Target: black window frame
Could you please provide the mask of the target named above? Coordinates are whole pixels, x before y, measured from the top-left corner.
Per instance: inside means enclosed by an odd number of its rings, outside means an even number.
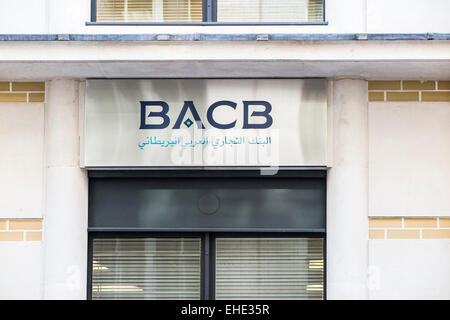
[[[92,278],[93,256],[93,245],[94,239],[103,238],[149,238],[188,237],[201,239],[201,244],[200,297],[200,301],[209,300],[215,300],[215,250],[216,238],[262,238],[267,237],[286,238],[290,237],[301,238],[318,238],[323,239],[323,258],[324,262],[323,277],[323,299],[327,300],[327,249],[326,232],[311,232],[307,233],[301,232],[180,232],[176,231],[158,232],[144,232],[140,231],[132,232],[109,231],[105,232],[91,231],[88,234],[88,252],[87,275],[87,300],[92,300]]]
[[[301,22],[303,21],[295,22],[217,22],[217,0],[202,0],[203,22],[97,22],[97,0],[91,0],[91,18],[89,22],[86,22],[86,25],[101,25],[120,26],[124,26],[169,25],[186,25],[191,26],[200,25],[204,26],[205,25],[235,26],[248,25],[319,25],[328,25],[326,18],[326,0],[323,0],[323,14],[322,21],[314,22]]]

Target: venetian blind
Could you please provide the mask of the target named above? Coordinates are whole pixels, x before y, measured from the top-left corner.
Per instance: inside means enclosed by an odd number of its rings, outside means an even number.
[[[202,0],[97,0],[97,21],[100,22],[202,22]]]
[[[93,241],[92,283],[92,299],[200,299],[201,238],[124,238],[118,239],[100,238]]]
[[[220,22],[319,22],[323,21],[323,0],[217,0],[217,21]]]
[[[324,268],[323,261],[323,239],[296,238],[216,238],[216,299],[323,299]]]

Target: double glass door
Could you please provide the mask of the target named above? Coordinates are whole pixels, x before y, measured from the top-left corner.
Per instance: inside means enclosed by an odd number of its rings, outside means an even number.
[[[90,299],[228,299],[232,300],[245,299],[324,299],[324,239],[322,235],[282,234],[261,233],[255,234],[194,233],[176,234],[167,233],[151,234],[91,234],[89,255],[90,271]]]

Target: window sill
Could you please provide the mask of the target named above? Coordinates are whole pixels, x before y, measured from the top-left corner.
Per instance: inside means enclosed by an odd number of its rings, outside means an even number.
[[[266,22],[262,23],[252,22],[85,22],[86,26],[263,26],[286,25],[298,25],[319,26],[328,25],[328,21],[321,22]]]

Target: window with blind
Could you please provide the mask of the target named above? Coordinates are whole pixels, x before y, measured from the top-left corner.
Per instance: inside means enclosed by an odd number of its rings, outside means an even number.
[[[323,239],[293,238],[216,238],[216,274],[215,292],[216,299],[226,300],[247,299],[253,300],[264,299],[281,299],[296,300],[300,299],[317,300],[324,298],[323,289],[324,282],[323,245]]]
[[[202,0],[97,0],[96,6],[97,22],[200,22],[203,20],[202,15]]]
[[[132,23],[136,22],[159,23],[185,23],[208,22],[231,23],[316,23],[324,21],[324,0],[92,0],[95,13],[92,18],[97,22],[115,22]],[[204,12],[205,7],[211,9]]]
[[[247,300],[270,299],[297,300],[302,299],[319,300],[324,298],[324,238],[280,237],[267,235],[256,237],[250,235],[242,237],[209,233],[198,237],[174,237],[169,234],[165,237],[142,237],[138,238],[104,237],[91,238],[90,298],[96,300],[129,299],[149,299],[153,300],[168,299],[205,299],[204,293],[207,288],[212,288],[209,298],[224,300]],[[206,261],[208,261],[209,273],[214,277],[205,276]],[[202,245],[202,241],[208,241],[209,246]]]
[[[243,0],[217,0],[217,22],[256,22],[260,23],[269,22],[319,22],[323,21],[323,0]]]
[[[92,281],[91,292],[92,299],[108,300],[113,299],[149,299],[153,300],[168,299],[200,299],[201,242],[200,238],[99,238],[93,240],[93,248],[91,272]]]

